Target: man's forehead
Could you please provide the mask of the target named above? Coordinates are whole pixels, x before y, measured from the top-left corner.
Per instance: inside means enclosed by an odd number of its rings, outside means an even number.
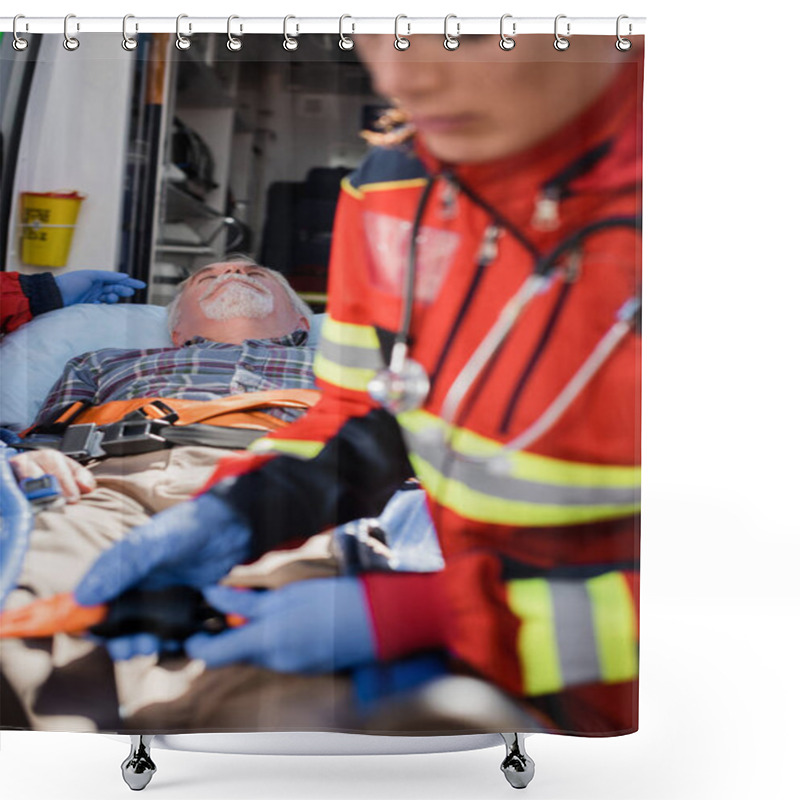
[[[208,272],[231,266],[238,266],[245,267],[249,270],[258,270],[266,276],[269,275],[269,271],[265,267],[247,262],[235,261],[237,262],[220,262],[208,265],[199,270],[190,277],[190,282],[194,281],[204,274]]]

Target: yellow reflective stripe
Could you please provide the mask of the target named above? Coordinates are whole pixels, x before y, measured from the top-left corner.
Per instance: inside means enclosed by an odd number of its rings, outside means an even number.
[[[335,344],[373,349],[380,349],[378,337],[374,327],[341,322],[336,320],[329,315],[323,323],[320,337]]]
[[[567,461],[521,451],[503,453],[500,457],[507,461],[510,467],[508,473],[510,477],[550,484],[607,488],[622,488],[639,486],[641,481],[641,468],[637,466],[602,465]],[[464,455],[487,458],[500,454],[503,444],[465,429],[453,426],[427,411],[419,410],[398,415],[398,422],[411,433],[419,434],[431,429],[438,429],[453,450]]]
[[[358,187],[354,186],[348,176],[342,180],[340,185],[342,190],[356,199],[359,200],[363,199],[365,192],[389,191],[390,190],[420,187],[427,185],[428,178],[417,178],[402,180],[386,181],[362,184]]]
[[[278,453],[294,456],[305,459],[315,458],[324,446],[324,442],[307,440],[285,440],[268,437],[263,437],[252,442],[248,448],[249,451],[257,454]]]
[[[523,687],[526,695],[538,695],[560,691],[564,687],[559,661],[558,648],[552,599],[548,582],[544,579],[511,580],[507,585],[507,596],[510,609],[521,620],[517,644],[521,663]]]
[[[365,184],[361,184],[358,188],[362,193],[378,191],[384,191],[407,188],[422,187],[428,183],[429,178],[415,178],[411,179],[377,182]]]
[[[345,367],[326,358],[318,351],[314,361],[314,370],[316,377],[329,383],[348,389],[359,391],[366,391],[368,383],[376,375],[375,370],[361,368]]]
[[[417,475],[430,496],[440,504],[454,511],[465,518],[488,523],[519,526],[564,526],[625,517],[638,512],[641,504],[566,505],[530,503],[490,495],[471,488],[458,481],[446,478],[417,454],[411,453],[409,457]]]
[[[353,186],[348,177],[346,177],[341,181],[340,186],[343,191],[352,196],[356,199],[359,200],[363,199],[363,194],[360,190]]]
[[[626,681],[635,678],[638,673],[638,648],[636,632],[636,620],[632,597],[624,577],[620,572],[612,572],[587,580],[586,585],[591,602],[601,676],[603,681],[609,683]]]

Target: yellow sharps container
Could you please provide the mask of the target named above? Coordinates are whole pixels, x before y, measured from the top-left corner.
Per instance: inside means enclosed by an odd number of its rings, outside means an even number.
[[[67,264],[72,238],[80,208],[85,196],[73,191],[69,192],[22,192],[21,197],[21,262],[30,265],[54,268],[63,267]]]

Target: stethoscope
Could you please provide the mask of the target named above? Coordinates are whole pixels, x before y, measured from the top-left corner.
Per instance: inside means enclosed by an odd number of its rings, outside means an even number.
[[[451,175],[446,175],[449,181],[490,214],[493,223],[487,227],[478,260],[491,260],[496,256],[499,231],[508,231],[533,257],[535,268],[504,306],[494,323],[452,383],[443,401],[440,416],[452,433],[458,413],[463,401],[511,332],[520,316],[534,298],[550,288],[554,271],[563,256],[576,248],[590,235],[616,227],[641,228],[641,217],[637,215],[610,217],[590,223],[567,237],[543,257],[518,228],[479,196]],[[437,174],[428,179],[417,207],[412,227],[404,289],[401,325],[393,343],[388,367],[376,373],[368,385],[368,394],[393,415],[420,409],[430,393],[431,381],[424,367],[409,356],[409,342],[418,260],[418,240],[422,219],[437,179],[443,176]],[[502,468],[506,455],[530,446],[553,426],[605,363],[627,335],[641,325],[641,298],[637,295],[632,297],[617,311],[615,320],[568,382],[545,410],[529,427],[490,456],[457,456],[471,460],[493,462]]]

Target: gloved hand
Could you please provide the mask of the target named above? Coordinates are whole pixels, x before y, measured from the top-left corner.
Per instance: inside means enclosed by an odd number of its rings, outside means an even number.
[[[144,289],[147,283],[131,278],[123,273],[98,270],[79,270],[53,276],[61,294],[64,306],[68,306],[79,303],[115,303],[122,297],[129,297],[133,295],[136,289]]]
[[[228,504],[213,494],[204,494],[194,499],[177,505],[153,517],[150,522],[133,530],[128,536],[98,558],[73,593],[77,602],[85,606],[105,603],[132,586],[140,584],[143,588],[156,589],[175,584],[181,584],[202,588],[219,580],[234,566],[245,560],[249,553],[251,532],[244,519]]]
[[[90,637],[99,644],[104,644],[111,658],[116,661],[126,660],[139,655],[148,655],[165,652],[173,648],[178,649],[179,645],[171,642],[165,642],[155,635],[150,633],[140,633],[133,635],[104,640],[99,637]]]
[[[246,662],[281,672],[317,673],[333,671],[376,660],[376,648],[366,596],[359,580],[351,577],[306,579],[272,591],[257,592],[221,586],[208,587],[204,591],[205,598],[212,606],[222,612],[242,615],[249,620],[245,625],[217,634],[196,634],[185,641],[185,649],[190,657],[203,660],[209,667],[218,667],[237,662]]]

